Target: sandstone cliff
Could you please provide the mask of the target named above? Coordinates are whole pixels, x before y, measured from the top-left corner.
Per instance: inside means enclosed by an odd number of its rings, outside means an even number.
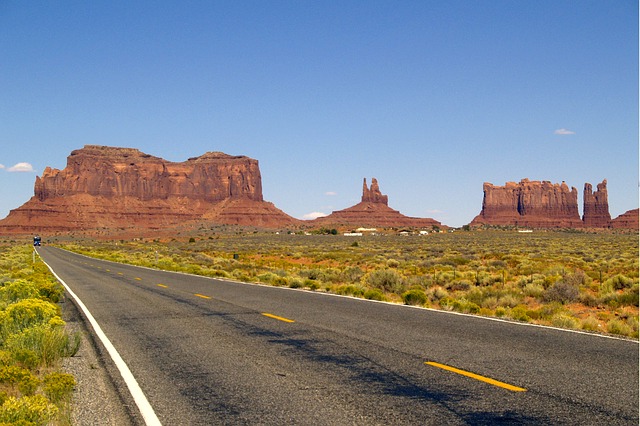
[[[100,228],[161,228],[191,221],[204,220],[214,223],[265,226],[279,226],[299,222],[263,200],[261,178],[258,161],[245,156],[232,156],[218,152],[210,152],[183,162],[171,162],[144,153],[136,149],[88,145],[71,153],[63,170],[46,168],[41,176],[36,178],[34,196],[22,206],[10,212],[9,216],[0,222],[0,232],[36,232],[69,231]]]
[[[367,186],[366,177],[364,180],[361,202],[351,207],[341,210],[332,212],[330,215],[316,219],[311,223],[325,225],[361,226],[374,227],[412,227],[421,228],[444,227],[441,223],[433,219],[427,218],[419,218],[404,216],[398,211],[393,209],[388,206],[388,196],[381,193],[377,180],[373,177],[371,187]]]
[[[582,222],[579,215],[577,199],[577,189],[568,187],[566,183],[556,184],[546,181],[531,181],[524,179],[518,183],[507,182],[505,186],[495,186],[490,183],[483,184],[484,199],[481,213],[472,220],[471,225],[487,224],[492,225],[509,225],[540,228],[575,228],[582,227]]]
[[[608,228],[611,224],[611,215],[610,217],[608,202],[607,183],[606,178],[603,182],[597,185],[597,190],[594,192],[590,183],[585,183],[583,199],[583,223],[585,227],[602,228]]]
[[[640,209],[633,209],[635,210],[630,210],[612,220],[611,225],[612,228],[621,229],[626,229],[639,230],[640,224],[639,216],[640,214]]]

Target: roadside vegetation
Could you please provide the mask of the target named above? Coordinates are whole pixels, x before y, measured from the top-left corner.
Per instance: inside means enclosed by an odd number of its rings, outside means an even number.
[[[68,334],[61,316],[61,310],[58,304],[63,296],[64,290],[41,261],[34,262],[33,249],[28,244],[0,243],[0,425],[71,425],[71,398],[75,383],[74,377],[62,371],[60,364],[62,358],[74,355],[79,348],[80,336]]]
[[[638,296],[639,290],[638,235],[618,233],[538,232],[523,234],[512,231],[459,231],[452,233],[436,233],[425,236],[377,235],[350,237],[339,235],[304,235],[233,232],[213,228],[181,240],[138,239],[131,241],[80,241],[59,243],[65,248],[99,258],[173,271],[331,293],[525,322],[638,338]]]

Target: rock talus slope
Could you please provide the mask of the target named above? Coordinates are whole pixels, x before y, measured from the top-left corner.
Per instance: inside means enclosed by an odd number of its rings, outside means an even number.
[[[381,193],[377,179],[373,178],[370,188],[367,185],[366,177],[363,184],[363,190],[361,202],[355,205],[345,209],[333,212],[327,216],[316,219],[312,222],[319,224],[326,225],[369,226],[378,227],[416,227],[423,228],[442,227],[442,223],[430,218],[418,218],[406,216],[388,206],[388,196]]]

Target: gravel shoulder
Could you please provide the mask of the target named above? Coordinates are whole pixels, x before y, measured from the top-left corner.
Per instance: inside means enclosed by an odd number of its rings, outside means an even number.
[[[70,334],[78,332],[82,337],[79,351],[76,355],[62,360],[62,369],[75,377],[77,384],[73,395],[71,416],[73,425],[110,425],[117,426],[140,425],[144,424],[125,385],[112,362],[99,343],[95,341],[81,314],[71,299],[67,298],[60,304],[63,316]]]

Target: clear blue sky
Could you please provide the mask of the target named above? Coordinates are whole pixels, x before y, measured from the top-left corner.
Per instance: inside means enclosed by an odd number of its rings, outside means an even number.
[[[131,147],[175,162],[213,150],[259,159],[265,199],[296,218],[346,208],[360,202],[362,179],[376,177],[391,207],[408,216],[432,217],[451,227],[468,223],[481,211],[483,181],[499,185],[524,178],[562,182],[578,188],[581,210],[583,185],[608,179],[610,210],[613,217],[638,206],[638,2],[634,0],[347,1],[213,1],[35,1],[1,0],[0,11],[0,218],[32,197],[34,180],[48,166],[63,168],[69,153],[88,144]]]

